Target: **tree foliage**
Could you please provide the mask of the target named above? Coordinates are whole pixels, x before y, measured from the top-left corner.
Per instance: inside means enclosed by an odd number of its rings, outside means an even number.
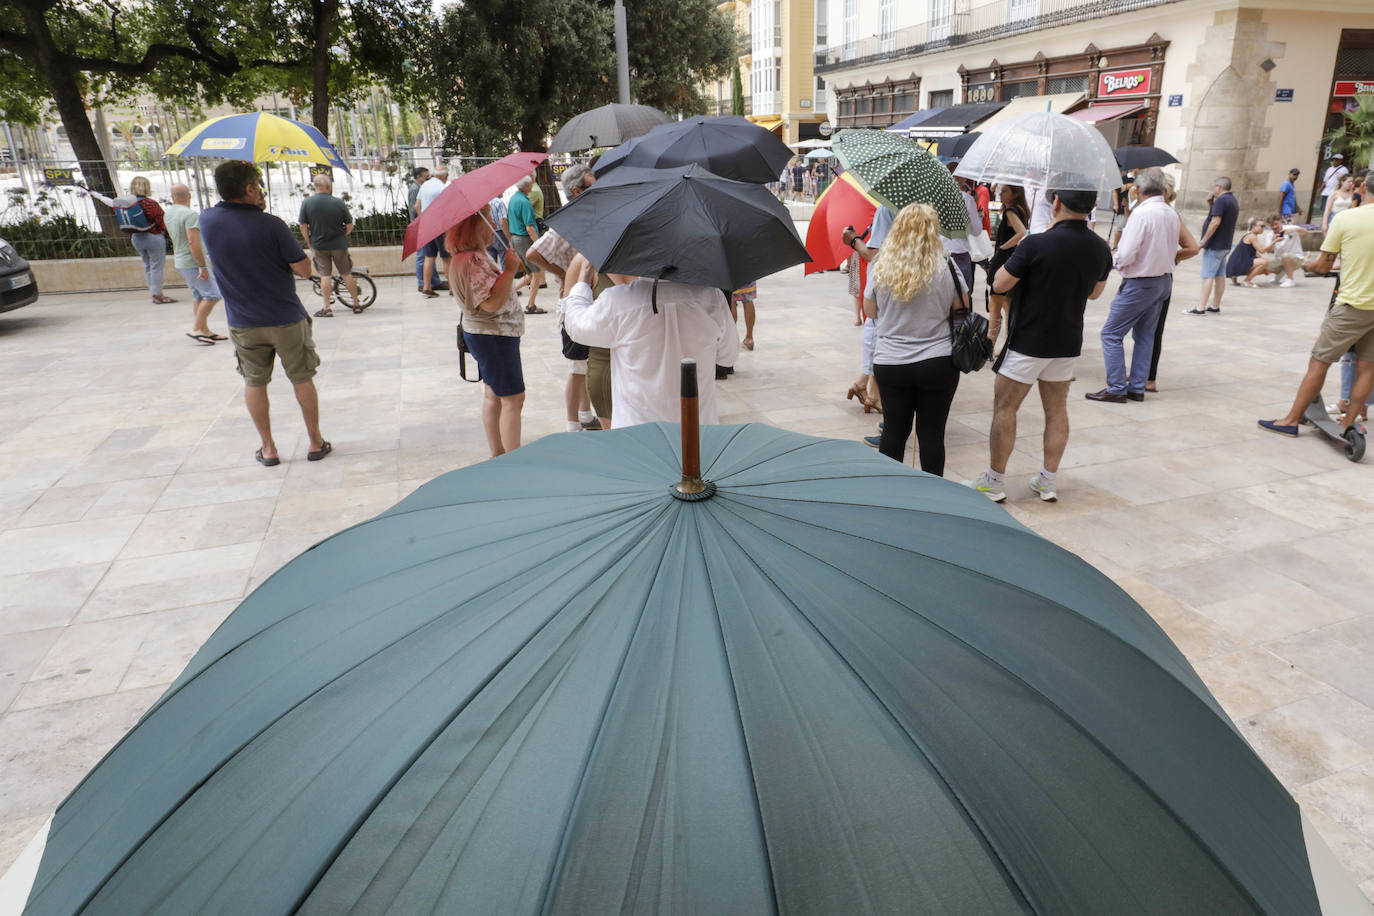
[[[616,100],[613,0],[466,0],[461,4],[449,4],[419,64],[426,72],[419,84],[434,87],[433,103],[444,125],[445,146],[469,156],[503,155],[514,147],[542,151],[553,128],[577,113]],[[633,100],[677,115],[704,112],[706,103],[697,86],[727,76],[738,52],[733,23],[717,12],[714,0],[628,0],[626,10]]]
[[[1342,124],[1327,133],[1325,139],[1331,146],[1332,152],[1345,154],[1349,168],[1353,171],[1369,167],[1371,160],[1371,155],[1374,151],[1374,93],[1356,96],[1357,109],[1346,113]]]

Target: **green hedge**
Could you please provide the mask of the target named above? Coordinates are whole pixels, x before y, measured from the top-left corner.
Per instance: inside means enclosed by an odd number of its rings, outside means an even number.
[[[31,217],[18,222],[0,224],[0,237],[10,242],[22,257],[31,260],[126,256],[134,253],[131,244],[123,239],[115,239],[86,227],[69,215],[45,218]]]
[[[377,211],[356,217],[351,240],[352,245],[398,245],[402,243],[404,232],[409,220],[406,208],[402,206],[390,211]]]

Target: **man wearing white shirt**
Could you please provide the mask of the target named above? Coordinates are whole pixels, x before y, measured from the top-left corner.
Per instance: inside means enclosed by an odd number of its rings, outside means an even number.
[[[1155,330],[1163,303],[1170,295],[1176,262],[1197,253],[1180,247],[1180,218],[1166,200],[1164,175],[1158,168],[1147,168],[1138,174],[1136,184],[1141,200],[1126,225],[1112,264],[1122,274],[1123,280],[1100,334],[1108,387],[1085,395],[1088,400],[1113,403],[1144,400],[1146,383],[1153,351]],[[1125,362],[1123,341],[1127,333],[1133,334],[1134,344],[1129,374]]]
[[[1031,213],[1031,219],[1026,234],[1037,234],[1048,229],[1053,222],[1053,203],[1048,193],[1045,189],[1027,185],[1025,189]]]
[[[1321,199],[1321,212],[1325,212],[1328,199],[1338,188],[1343,178],[1350,173],[1344,162],[1343,154],[1337,153],[1331,157],[1331,164],[1325,171],[1323,175],[1323,189]]]
[[[565,328],[573,340],[591,346],[610,348],[613,401],[612,417],[615,428],[660,421],[677,422],[681,419],[680,366],[682,358],[693,357],[699,366],[732,365],[738,350],[738,339],[725,296],[720,289],[659,280],[655,312],[653,280],[640,278],[627,285],[610,287],[593,301],[592,288],[597,275],[585,257],[577,255],[566,272],[571,289],[563,303]],[[704,423],[718,423],[714,376],[708,372],[698,379],[700,420]]]

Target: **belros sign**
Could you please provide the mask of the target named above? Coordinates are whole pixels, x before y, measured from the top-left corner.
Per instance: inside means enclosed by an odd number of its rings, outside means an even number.
[[[1151,91],[1151,68],[1145,67],[1136,69],[1105,72],[1099,75],[1097,98],[1112,98],[1145,95]]]
[[[1365,94],[1374,94],[1374,78],[1370,79],[1344,80],[1336,81],[1333,93],[1333,97],[1344,97]]]

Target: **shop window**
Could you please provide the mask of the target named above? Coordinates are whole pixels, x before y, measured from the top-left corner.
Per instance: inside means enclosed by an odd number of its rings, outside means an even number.
[[[873,99],[873,114],[889,114],[892,110],[892,98],[889,96],[878,96]]]
[[[917,101],[917,94],[914,92],[905,92],[895,96],[894,101],[894,111],[900,113],[907,113],[916,111]]]
[[[1005,83],[1002,88],[1002,100],[1006,101],[1025,96],[1035,96],[1039,95],[1038,81],[1031,80],[1021,82]]]
[[[1078,92],[1087,92],[1089,88],[1088,78],[1086,74],[1075,76],[1055,77],[1048,79],[1048,94],[1056,94]]]
[[[953,105],[953,98],[954,92],[951,88],[947,90],[934,91],[928,92],[927,101],[927,108],[938,108],[949,107]]]
[[[1345,47],[1338,52],[1336,66],[1336,77],[1363,79],[1374,73],[1374,48],[1362,47]]]
[[[868,98],[855,99],[855,114],[859,116],[864,116],[872,113],[872,99]]]

